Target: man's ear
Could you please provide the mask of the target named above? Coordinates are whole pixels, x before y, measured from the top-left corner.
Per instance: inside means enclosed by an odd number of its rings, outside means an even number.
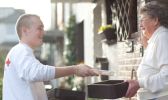
[[[21,32],[22,30],[22,35],[23,35],[27,36],[28,34],[28,29],[26,27],[22,27]]]

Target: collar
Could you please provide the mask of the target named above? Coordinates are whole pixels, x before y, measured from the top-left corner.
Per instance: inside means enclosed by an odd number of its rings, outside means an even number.
[[[19,44],[23,45],[28,51],[33,52],[33,49],[25,43],[24,43],[20,41]]]
[[[154,32],[150,39],[148,40],[148,44],[155,41],[155,40],[158,35],[159,34],[166,29],[164,26],[161,26],[157,28]]]

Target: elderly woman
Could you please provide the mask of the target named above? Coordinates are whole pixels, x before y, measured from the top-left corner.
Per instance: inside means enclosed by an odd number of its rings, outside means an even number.
[[[129,81],[129,86],[126,94],[125,97],[130,97],[134,96],[137,92],[137,96],[138,100],[168,100],[168,12],[163,4],[161,4],[155,1],[153,1],[148,3],[143,7],[141,8],[140,13],[141,16],[140,25],[141,28],[144,32],[145,37],[148,39],[148,44],[146,49],[145,54],[138,68],[137,73],[138,80],[127,80],[128,83]]]

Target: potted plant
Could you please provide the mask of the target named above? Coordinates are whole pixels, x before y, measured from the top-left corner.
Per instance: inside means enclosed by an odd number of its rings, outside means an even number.
[[[103,26],[100,27],[98,31],[98,34],[100,34],[102,40],[106,42],[108,44],[112,44],[117,42],[117,40],[116,29],[113,27],[112,26],[110,23],[109,25]]]

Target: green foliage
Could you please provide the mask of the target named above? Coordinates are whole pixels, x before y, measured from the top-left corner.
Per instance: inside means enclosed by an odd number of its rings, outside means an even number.
[[[76,22],[76,18],[74,15],[70,17],[68,25],[69,25],[66,29],[66,33],[68,41],[68,45],[66,46],[67,48],[67,52],[66,56],[67,62],[66,63],[67,65],[71,65],[76,64],[76,60],[75,49],[75,28]]]
[[[2,100],[2,79],[0,79],[0,100]]]
[[[66,46],[66,56],[65,54],[66,60],[66,65],[73,65],[77,64],[77,59],[75,53],[76,55],[75,44],[76,41],[75,36],[75,30],[76,22],[76,18],[73,14],[73,16],[71,16],[69,20],[68,27],[66,27],[66,35],[68,43]],[[66,78],[65,81],[68,85],[68,86],[70,89],[74,89],[75,88],[77,90],[84,90],[84,80],[78,77],[70,76]]]
[[[2,100],[2,83],[3,71],[3,67],[5,59],[4,57],[0,57],[0,100]]]
[[[4,55],[0,54],[1,55],[0,60],[0,78],[4,77],[3,76],[3,68],[5,60],[6,55]]]
[[[74,85],[74,81],[73,83],[74,77],[73,76],[69,76],[66,80],[66,81],[69,85],[69,88],[72,89],[73,89]]]
[[[66,35],[68,42],[68,44],[66,46],[66,56],[65,54],[66,60],[66,65],[72,65],[76,64],[76,60],[75,49],[75,28],[76,22],[76,18],[73,14],[73,16],[71,16],[68,23],[68,27],[66,27]],[[65,80],[68,84],[70,89],[73,89],[74,85],[74,76],[70,76],[65,79]]]
[[[2,100],[2,84],[3,86],[2,82],[3,72],[4,68],[3,70],[4,67],[5,59],[8,52],[9,51],[2,51],[0,48],[0,100]]]

